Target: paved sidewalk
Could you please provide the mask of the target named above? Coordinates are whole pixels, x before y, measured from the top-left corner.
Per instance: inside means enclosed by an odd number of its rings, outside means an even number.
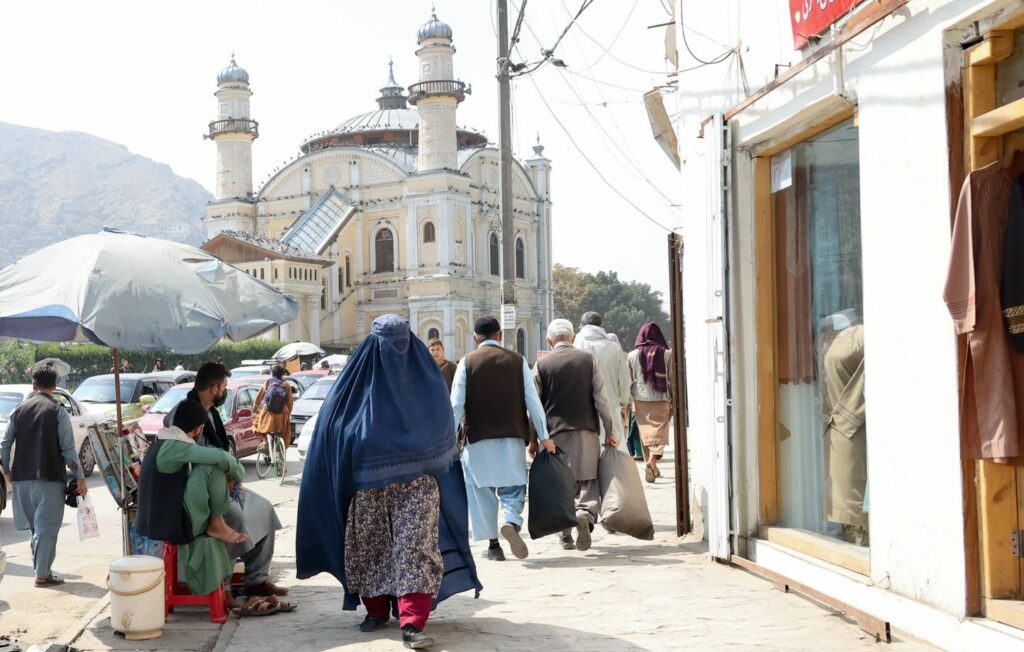
[[[674,494],[670,466],[666,464],[664,477],[648,489],[648,498],[658,530],[654,542],[644,542],[596,529],[593,548],[586,553],[562,551],[555,536],[529,542],[532,554],[524,561],[489,562],[480,558],[487,544],[473,544],[484,589],[479,600],[463,594],[444,602],[431,619],[427,629],[437,642],[437,650],[582,650],[595,651],[751,649],[768,650],[879,650],[878,644],[845,618],[795,595],[779,592],[768,582],[746,572],[709,561],[704,544],[679,540],[674,535]],[[395,624],[368,636],[357,631],[364,612],[342,612],[341,591],[335,579],[325,575],[301,582],[294,580],[294,527],[298,493],[292,485],[293,497],[274,498],[286,529],[280,533],[275,566],[279,581],[293,588],[289,599],[300,605],[298,612],[262,618],[232,619],[219,631],[201,614],[177,614],[162,639],[144,643],[144,649],[252,651],[257,649],[401,651],[400,632]],[[82,650],[137,647],[110,633],[108,613],[100,614],[74,645]],[[893,650],[929,650],[933,648],[897,635]]]

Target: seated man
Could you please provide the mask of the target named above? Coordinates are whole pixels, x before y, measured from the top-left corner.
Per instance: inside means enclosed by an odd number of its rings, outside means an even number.
[[[241,559],[245,567],[245,593],[251,596],[282,596],[288,594],[288,590],[273,583],[269,578],[270,567],[274,551],[275,533],[282,525],[270,501],[254,492],[238,486],[224,519],[231,528],[248,536],[244,541],[229,546],[228,551],[232,559]],[[222,363],[206,362],[198,370],[194,388],[188,393],[187,398],[199,402],[207,412],[207,419],[203,430],[196,441],[202,447],[217,449],[230,453],[231,445],[218,409],[228,399],[228,371]],[[175,409],[163,419],[165,427],[171,425]]]
[[[214,591],[220,583],[231,576],[233,565],[228,555],[227,545],[241,542],[247,537],[230,528],[223,519],[231,500],[228,490],[228,475],[236,479],[244,476],[244,469],[236,459],[223,451],[197,446],[195,440],[203,430],[206,420],[206,412],[198,402],[186,400],[176,410],[172,426],[162,429],[144,457],[139,483],[138,531],[142,536],[179,545],[179,552],[184,561],[186,583],[193,594],[204,595]]]

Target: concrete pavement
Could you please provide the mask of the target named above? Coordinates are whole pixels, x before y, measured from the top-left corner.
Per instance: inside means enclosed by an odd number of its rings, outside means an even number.
[[[694,649],[825,650],[878,650],[876,642],[846,619],[800,597],[775,591],[770,583],[738,569],[710,562],[703,544],[674,537],[674,497],[670,465],[666,464],[664,477],[647,491],[657,530],[654,542],[644,542],[596,529],[593,549],[585,553],[562,551],[555,536],[528,542],[532,553],[526,561],[489,562],[481,558],[486,544],[473,544],[484,589],[479,600],[465,594],[447,600],[434,614],[427,628],[441,650],[536,650],[557,649],[626,651]],[[294,528],[297,506],[297,475],[282,488],[267,482],[250,482],[250,486],[272,498],[286,527],[280,534],[274,567],[277,581],[293,588],[289,599],[300,605],[298,612],[262,618],[233,618],[222,628],[210,625],[204,613],[174,614],[163,638],[143,643],[143,649],[244,651],[263,650],[401,650],[400,633],[395,623],[370,636],[357,631],[364,612],[341,612],[341,591],[335,579],[323,576],[300,582],[294,579]],[[84,650],[139,648],[111,632],[108,613],[102,611],[75,638],[74,647]],[[894,650],[924,650],[933,648],[897,635]]]

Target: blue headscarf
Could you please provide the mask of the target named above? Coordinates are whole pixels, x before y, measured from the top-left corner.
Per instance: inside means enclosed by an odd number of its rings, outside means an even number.
[[[410,481],[428,473],[436,478],[440,493],[439,543],[446,571],[436,601],[465,590],[481,590],[469,548],[465,485],[457,453],[452,411],[445,381],[424,344],[410,334],[408,321],[396,315],[384,315],[374,320],[371,334],[352,355],[321,407],[304,468],[298,508],[296,562],[299,579],[329,571],[345,586],[344,557],[345,528],[349,504],[356,491]],[[359,597],[346,593],[344,608],[355,609]]]

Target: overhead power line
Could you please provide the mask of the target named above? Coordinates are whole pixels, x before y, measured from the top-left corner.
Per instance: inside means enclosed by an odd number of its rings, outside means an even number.
[[[607,186],[610,189],[646,219],[661,228],[667,232],[671,232],[672,230],[644,211],[611,183],[581,148],[571,133],[553,110],[544,95],[541,91],[534,78],[531,75],[529,78],[542,102],[552,117],[562,130],[578,152],[599,177]]]

